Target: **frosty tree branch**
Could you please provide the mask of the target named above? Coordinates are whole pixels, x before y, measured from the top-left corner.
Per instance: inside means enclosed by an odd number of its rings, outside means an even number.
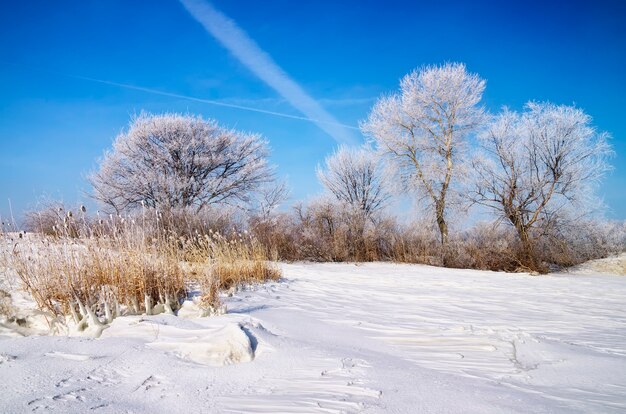
[[[446,218],[450,195],[460,180],[465,161],[464,153],[467,136],[484,120],[484,110],[479,105],[486,82],[474,74],[468,73],[463,64],[453,63],[440,66],[432,66],[410,73],[402,79],[399,92],[380,99],[373,108],[366,122],[362,124],[363,133],[372,137],[380,151],[393,160],[406,186],[418,188],[432,206],[441,236],[442,245],[447,245],[448,229]]]
[[[259,135],[245,133],[220,127],[216,122],[198,117],[176,114],[153,115],[141,114],[132,121],[128,131],[122,133],[116,138],[112,151],[106,153],[97,171],[89,177],[94,190],[93,197],[118,212],[134,208],[144,203],[148,206],[166,209],[182,207],[194,207],[198,211],[211,204],[233,201],[248,201],[250,194],[262,184],[272,179],[272,172],[266,161],[268,153],[267,143]]]
[[[506,109],[492,120],[488,127],[480,136],[483,152],[473,161],[477,177],[476,188],[472,195],[475,202],[488,207],[514,226],[523,245],[526,258],[531,266],[535,266],[531,233],[535,229],[545,227],[561,216],[560,212],[565,207],[574,206],[579,210],[588,210],[592,205],[595,186],[600,178],[609,170],[608,158],[612,152],[608,141],[608,134],[597,132],[591,124],[591,118],[580,109],[569,106],[558,106],[548,103],[528,103],[524,113],[520,114]]]
[[[338,201],[346,203],[370,217],[377,211],[383,208],[390,199],[390,194],[387,189],[387,178],[384,174],[376,154],[366,149],[347,148],[342,146],[332,155],[325,159],[325,169],[318,166],[317,174],[320,181],[335,197]]]

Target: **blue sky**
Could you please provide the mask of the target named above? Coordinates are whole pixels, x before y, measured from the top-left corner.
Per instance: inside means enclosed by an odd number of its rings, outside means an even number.
[[[84,178],[119,131],[126,127],[131,116],[143,110],[155,112],[182,111],[213,118],[230,127],[260,132],[269,138],[279,175],[288,177],[293,199],[304,199],[322,191],[315,177],[315,166],[337,146],[337,135],[315,123],[155,94],[67,76],[74,75],[133,85],[176,94],[300,116],[301,112],[195,20],[179,1],[171,0],[62,1],[3,1],[0,6],[0,214],[7,216],[9,198],[17,215],[44,195],[72,204],[81,200],[90,189]],[[320,1],[220,1],[210,3],[240,27],[329,117],[344,125],[357,126],[379,95],[396,89],[401,76],[421,65],[461,61],[488,81],[483,103],[494,112],[504,104],[519,110],[527,100],[548,100],[561,104],[576,104],[592,116],[597,127],[613,134],[615,169],[601,189],[612,218],[626,219],[626,23],[626,1],[553,2],[541,1],[482,2]],[[358,131],[350,130],[356,140],[362,139]]]

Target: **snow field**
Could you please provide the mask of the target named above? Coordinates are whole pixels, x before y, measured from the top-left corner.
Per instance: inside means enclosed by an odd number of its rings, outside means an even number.
[[[155,411],[229,413],[384,413],[623,412],[626,407],[626,278],[598,273],[557,274],[535,277],[526,275],[437,268],[425,266],[375,263],[371,264],[282,264],[285,280],[242,291],[227,299],[229,314],[207,318],[195,317],[191,308],[187,318],[165,315],[120,317],[98,339],[58,336],[21,336],[0,332],[0,412],[151,412]]]

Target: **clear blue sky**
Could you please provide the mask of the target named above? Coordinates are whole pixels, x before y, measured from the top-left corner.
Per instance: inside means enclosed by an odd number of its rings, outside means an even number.
[[[336,140],[313,123],[185,100],[64,76],[70,74],[145,87],[167,92],[296,115],[302,115],[216,40],[176,0],[39,1],[2,1],[0,8],[0,213],[6,216],[10,197],[16,214],[33,205],[43,193],[71,204],[83,199],[89,187],[84,178],[119,131],[127,125],[131,115],[140,111],[186,111],[214,118],[229,126],[262,133],[269,139],[280,176],[288,176],[294,199],[303,199],[322,190],[315,177],[315,167],[336,145]],[[606,179],[602,192],[613,218],[626,219],[626,1],[549,2],[545,1],[478,2],[360,1],[219,1],[211,3],[243,29],[294,80],[339,122],[356,126],[379,95],[397,88],[399,78],[418,66],[459,60],[488,81],[484,102],[493,111],[505,104],[518,109],[528,100],[548,100],[561,104],[576,104],[592,115],[596,126],[613,134],[615,171]]]

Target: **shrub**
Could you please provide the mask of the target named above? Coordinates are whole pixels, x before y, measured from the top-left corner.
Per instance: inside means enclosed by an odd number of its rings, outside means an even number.
[[[348,206],[326,199],[318,199],[306,204],[297,205],[292,212],[275,214],[268,217],[252,217],[248,223],[251,233],[261,244],[279,260],[346,261],[391,261],[442,266],[445,255],[447,267],[513,271],[535,271],[526,266],[524,249],[513,228],[501,222],[481,222],[468,229],[457,231],[452,234],[446,247],[441,246],[436,223],[422,220],[401,224],[393,217],[379,213],[372,219],[365,219]],[[626,251],[626,225],[622,223],[613,223],[591,220],[578,222],[577,226],[560,226],[548,233],[532,235],[538,241],[538,264],[545,269],[564,267]]]
[[[47,200],[40,203],[39,207],[33,210],[27,211],[24,215],[23,223],[24,227],[27,231],[60,237],[73,237],[86,236],[90,228],[90,224],[85,207],[81,205],[76,208],[67,208],[64,203],[57,201]]]

